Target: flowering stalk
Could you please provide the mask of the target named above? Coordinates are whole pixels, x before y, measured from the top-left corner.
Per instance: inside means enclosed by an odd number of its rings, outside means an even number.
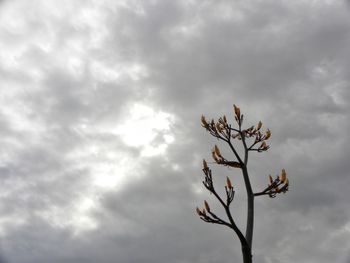
[[[211,135],[219,140],[223,141],[228,145],[234,156],[234,160],[229,160],[225,158],[216,144],[212,150],[212,157],[216,164],[234,168],[241,169],[246,189],[247,197],[247,219],[245,236],[236,224],[230,210],[230,204],[233,202],[235,193],[232,183],[229,177],[226,178],[226,184],[225,189],[226,197],[225,202],[216,191],[213,182],[212,172],[205,159],[203,162],[203,168],[204,178],[203,185],[209,192],[215,196],[226,212],[227,220],[218,217],[211,209],[207,201],[204,201],[204,208],[196,208],[196,212],[203,221],[210,223],[223,225],[232,229],[238,237],[241,243],[243,263],[252,263],[252,248],[254,217],[254,197],[267,195],[273,199],[278,194],[287,192],[289,188],[289,181],[285,169],[274,179],[269,175],[269,185],[261,192],[254,193],[251,185],[247,167],[248,161],[249,153],[255,151],[260,153],[267,151],[270,147],[267,143],[271,136],[271,132],[268,128],[264,133],[262,129],[263,124],[260,120],[256,126],[243,129],[243,114],[238,106],[233,105],[234,119],[238,126],[237,128],[233,128],[231,124],[229,124],[225,115],[217,120],[206,121],[205,115],[201,117],[201,124]],[[243,144],[244,152],[242,157],[238,152],[232,140],[238,140]]]

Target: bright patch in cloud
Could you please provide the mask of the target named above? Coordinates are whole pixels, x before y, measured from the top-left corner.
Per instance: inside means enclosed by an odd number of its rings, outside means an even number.
[[[105,159],[101,160],[92,166],[90,171],[91,171],[93,178],[93,184],[101,188],[108,189],[113,189],[122,187],[122,186],[126,179],[135,178],[135,170],[140,170],[136,167],[140,164],[137,162],[132,162],[132,159],[127,154],[119,153],[117,158],[109,158],[105,155]]]
[[[107,191],[116,191],[132,180],[136,180],[144,175],[142,167],[146,165],[147,159],[142,158],[164,154],[169,144],[174,142],[175,138],[171,131],[171,126],[174,121],[174,116],[170,114],[160,111],[156,111],[150,107],[143,104],[136,103],[129,109],[128,114],[124,114],[125,117],[117,127],[101,124],[97,125],[98,127],[87,125],[77,125],[77,132],[83,137],[90,138],[99,134],[112,134],[116,135],[116,142],[119,137],[125,145],[133,148],[140,149],[140,156],[131,155],[126,148],[119,148],[118,143],[105,145],[86,138],[85,146],[81,146],[73,151],[67,156],[67,160],[75,162],[75,169],[87,170],[89,171],[91,182],[85,191],[83,200],[75,200],[72,206],[72,211],[66,224],[62,225],[60,219],[56,222],[51,218],[62,218],[61,214],[64,210],[60,208],[53,208],[42,216],[48,220],[52,221],[55,227],[62,228],[70,227],[74,230],[73,234],[78,235],[84,232],[98,228],[98,222],[91,216],[91,212],[95,210],[99,199],[95,199]]]
[[[135,104],[131,109],[129,115],[122,124],[118,126],[115,133],[122,137],[123,142],[129,146],[141,148],[141,155],[146,156],[152,156],[164,153],[168,145],[174,141],[174,137],[171,133],[171,125],[174,121],[174,116],[164,112],[156,112],[151,108],[145,105],[139,104]]]

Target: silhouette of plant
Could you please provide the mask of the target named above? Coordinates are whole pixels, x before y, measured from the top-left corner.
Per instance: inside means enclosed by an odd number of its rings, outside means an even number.
[[[203,221],[210,223],[224,225],[232,229],[236,234],[240,240],[243,258],[244,263],[252,263],[252,248],[254,217],[254,197],[266,195],[273,198],[278,194],[287,192],[289,188],[289,179],[284,168],[279,176],[278,174],[275,179],[269,174],[269,184],[265,189],[259,192],[254,192],[252,188],[247,166],[250,151],[259,153],[267,151],[270,147],[267,143],[271,136],[271,132],[268,128],[265,132],[261,131],[263,125],[261,121],[256,125],[245,129],[242,128],[243,118],[239,107],[233,105],[235,121],[238,127],[236,128],[229,124],[225,115],[216,121],[212,120],[209,123],[203,115],[201,119],[202,126],[214,137],[226,143],[233,154],[235,160],[227,160],[221,153],[219,148],[216,144],[212,151],[212,157],[217,164],[240,169],[242,173],[247,194],[247,214],[246,229],[245,236],[236,224],[230,210],[230,205],[234,199],[235,192],[233,186],[229,177],[226,178],[226,187],[225,185],[226,198],[224,199],[219,195],[215,189],[213,181],[212,172],[204,158],[203,161],[203,172],[205,176],[203,184],[208,191],[216,197],[226,212],[227,219],[225,220],[216,215],[212,210],[206,200],[204,202],[204,208],[196,208],[196,212]],[[234,139],[239,141],[243,144],[244,154],[240,155],[233,143]]]

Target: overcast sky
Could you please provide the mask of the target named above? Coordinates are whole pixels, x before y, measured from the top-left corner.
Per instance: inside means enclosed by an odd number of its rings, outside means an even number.
[[[232,122],[232,104],[238,104],[245,117],[245,126],[255,125],[260,119],[273,132],[268,153],[252,154],[249,168],[254,191],[262,190],[268,183],[268,174],[276,175],[285,167],[291,184],[290,192],[273,199],[262,197],[256,198],[256,220],[253,245],[254,260],[260,263],[350,263],[350,133],[350,4],[342,1],[314,0],[297,1],[203,0],[154,0],[146,1],[126,0],[2,0],[0,7],[0,263],[213,263],[242,262],[238,238],[227,228],[202,222],[195,213],[195,206],[202,206],[205,198],[220,216],[224,213],[202,185],[202,157],[210,161],[210,151],[217,142],[200,125],[200,115],[217,118],[225,113]],[[231,213],[244,231],[246,197],[240,171],[211,165],[217,189],[222,189],[228,174],[237,190]],[[221,150],[229,156],[224,144],[219,143]]]

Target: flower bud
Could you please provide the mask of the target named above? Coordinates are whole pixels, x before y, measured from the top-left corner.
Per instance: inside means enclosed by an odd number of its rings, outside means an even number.
[[[220,123],[216,123],[216,127],[217,131],[221,133],[223,129],[222,128],[220,125]]]
[[[271,132],[269,129],[266,131],[265,138],[263,139],[268,140],[271,136]]]
[[[232,188],[232,184],[228,176],[226,182],[227,183],[227,187],[231,189]]]
[[[280,178],[280,179],[283,184],[286,180],[286,173],[285,169],[282,169],[282,172]]]
[[[206,120],[204,115],[202,115],[201,118],[201,122],[203,127],[207,128],[209,125]]]
[[[209,212],[210,212],[210,208],[206,200],[204,200],[205,209]]]
[[[202,216],[202,213],[198,207],[196,207],[196,211],[199,216]]]
[[[219,149],[217,145],[215,145],[214,149],[215,153],[218,157],[222,158],[222,156]]]
[[[206,161],[205,160],[204,158],[203,160],[203,169],[206,170],[208,169],[208,166]]]
[[[214,149],[212,152],[212,158],[216,161],[214,162],[219,163],[219,161],[216,155]]]
[[[262,126],[262,122],[260,120],[257,126],[257,130],[260,130]]]
[[[214,126],[215,124],[215,122],[213,118],[211,121],[211,125]]]
[[[252,126],[244,131],[248,132],[246,133],[251,133],[253,131],[254,127],[255,126]]]
[[[262,143],[259,148],[259,149],[263,149],[267,148],[267,146],[265,142],[266,141],[262,142]]]
[[[269,175],[269,180],[271,185],[273,183],[273,179],[271,175]]]
[[[233,105],[234,107],[235,114],[238,119],[240,118],[240,108],[235,105]]]

